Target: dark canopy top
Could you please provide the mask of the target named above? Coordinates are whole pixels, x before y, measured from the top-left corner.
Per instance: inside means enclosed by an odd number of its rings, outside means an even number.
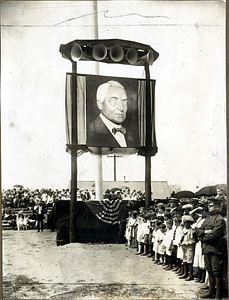
[[[73,61],[71,55],[71,50],[75,43],[79,44],[82,48],[82,49],[91,48],[99,44],[103,44],[108,49],[115,45],[118,45],[124,49],[128,49],[133,48],[138,52],[139,57],[142,57],[146,55],[151,51],[152,51],[154,57],[154,61],[158,58],[159,54],[159,53],[154,50],[151,46],[144,44],[132,41],[125,40],[119,39],[104,39],[96,40],[98,39],[95,39],[91,40],[74,40],[66,44],[61,44],[59,50],[63,57],[70,60],[71,61]],[[90,51],[86,51],[84,56],[83,56],[79,59],[87,61],[91,60],[96,61],[91,54]],[[114,63],[114,62],[108,55],[106,58],[101,61],[101,62],[110,63]],[[133,64],[136,66],[140,66],[144,65],[144,62],[140,60]],[[129,62],[125,59],[123,59],[117,63],[128,64],[129,66]]]

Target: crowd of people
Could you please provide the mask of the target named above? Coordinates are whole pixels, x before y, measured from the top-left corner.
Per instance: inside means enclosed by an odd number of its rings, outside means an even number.
[[[199,199],[180,199],[170,198],[167,203],[160,202],[156,202],[147,209],[141,207],[137,210],[128,210],[128,217],[125,221],[120,218],[120,230],[124,229],[122,222],[126,222],[125,231],[125,237],[128,247],[136,249],[136,255],[141,255],[150,258],[154,264],[160,265],[167,271],[174,272],[181,280],[190,281],[195,279],[197,282],[205,284],[201,287],[200,298],[213,298],[220,299],[227,288],[227,256],[226,207],[227,203],[225,190],[218,189],[216,197],[202,197]]]
[[[136,255],[141,255],[150,258],[151,263],[161,265],[167,271],[171,271],[178,275],[181,280],[189,281],[194,279],[198,282],[203,284],[201,298],[221,298],[227,285],[227,264],[228,260],[227,253],[227,202],[226,189],[219,186],[217,190],[217,195],[213,197],[187,198],[176,199],[172,198],[161,200],[152,200],[149,208],[134,206],[133,203],[144,203],[145,197],[144,192],[127,189],[116,189],[106,190],[103,196],[104,199],[111,199],[125,200],[118,214],[119,224],[118,243],[126,242],[129,247],[136,249]],[[57,190],[45,189],[28,190],[21,187],[2,191],[2,220],[11,220],[14,229],[37,229],[38,232],[43,230],[44,224],[48,222],[48,213],[58,200],[70,200],[70,189]],[[90,192],[86,189],[77,189],[77,201],[83,201],[96,200],[94,188]]]
[[[4,190],[2,192],[2,220],[8,220],[13,228],[18,230],[25,229],[38,229],[38,231],[43,230],[44,224],[48,224],[48,213],[50,210],[58,200],[71,200],[70,189],[64,189],[60,190],[56,189],[38,189],[32,190],[21,187],[13,187],[15,188]],[[103,197],[105,199],[110,199],[112,195],[115,199],[126,200],[144,200],[144,194],[140,191],[136,192],[134,189],[131,193],[130,189],[124,190],[114,188],[113,190],[105,190]],[[77,191],[77,201],[85,201],[96,200],[95,190],[93,188],[89,191],[88,189],[78,188]],[[38,213],[41,209],[42,213],[39,213]],[[42,221],[40,215],[40,214],[42,215]]]
[[[57,200],[70,200],[70,194],[69,189],[58,190],[44,189],[39,190],[39,189],[32,190],[26,189],[22,187],[16,187],[11,189],[5,190],[2,191],[2,220],[7,220],[12,228],[19,230],[36,229],[39,231],[43,231],[44,226],[46,226],[48,221],[48,214]]]

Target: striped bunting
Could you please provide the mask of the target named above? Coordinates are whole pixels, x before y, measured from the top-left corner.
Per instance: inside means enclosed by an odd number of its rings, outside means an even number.
[[[96,201],[91,201],[85,202],[85,203],[93,213],[94,214],[95,214],[97,218],[104,222],[109,224],[114,225],[118,224],[118,216],[119,210],[122,205],[123,201],[121,200],[110,200],[106,199],[108,200]]]

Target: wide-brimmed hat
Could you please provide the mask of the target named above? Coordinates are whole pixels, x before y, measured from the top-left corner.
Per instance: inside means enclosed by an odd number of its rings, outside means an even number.
[[[223,202],[222,199],[215,197],[209,197],[207,200],[207,205],[210,203],[218,204],[219,205]]]
[[[183,222],[187,222],[194,223],[195,222],[194,218],[188,215],[184,215],[183,217],[182,215],[182,220]]]
[[[185,210],[192,210],[193,209],[193,205],[191,204],[186,204],[182,206],[182,209]]]
[[[169,201],[169,203],[175,203],[173,202],[178,203],[179,201],[179,199],[175,198],[170,198]]]

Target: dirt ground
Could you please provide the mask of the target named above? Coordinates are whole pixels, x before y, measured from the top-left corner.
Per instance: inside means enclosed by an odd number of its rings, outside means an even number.
[[[188,282],[180,278],[171,271],[165,271],[162,266],[154,264],[150,258],[136,255],[136,249],[129,248],[123,244],[88,244],[74,243],[61,246],[56,246],[56,232],[45,230],[39,233],[35,230],[21,231],[17,231],[8,230],[2,232],[3,252],[3,300],[18,299],[132,299],[136,300],[141,299],[198,299],[198,290],[202,285],[193,281]]]

